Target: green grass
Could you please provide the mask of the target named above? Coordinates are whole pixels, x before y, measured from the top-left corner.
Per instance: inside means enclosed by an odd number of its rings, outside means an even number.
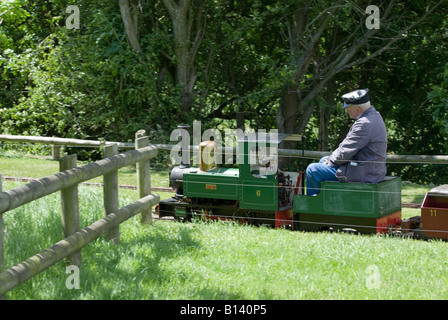
[[[142,226],[137,216],[120,225],[121,242],[119,246],[100,238],[82,249],[83,261],[80,273],[80,289],[70,289],[66,287],[67,274],[64,262],[60,262],[6,294],[6,299],[250,299],[447,299],[448,272],[447,243],[439,241],[426,241],[376,236],[361,236],[336,233],[312,233],[246,226],[229,223],[205,223],[198,221],[191,223],[155,221],[153,226]],[[60,195],[56,193],[4,214],[5,226],[5,263],[8,268],[44,250],[62,238]],[[28,173],[21,176],[39,177],[57,172],[57,162],[43,159],[33,159],[29,164],[27,159],[9,162],[9,158],[0,158],[0,171],[5,175],[13,175],[14,170]],[[80,187],[81,228],[86,227],[103,216],[102,187]],[[403,202],[421,202],[425,192],[431,187],[403,184]],[[135,191],[120,189],[120,207],[130,203],[138,197]],[[167,186],[167,171],[152,174],[153,186]],[[135,179],[132,167],[120,172],[120,183],[127,177]],[[420,215],[420,209],[403,209],[403,216]],[[5,191],[16,186],[20,183],[7,181],[2,184]],[[25,164],[32,165],[32,169],[25,168]]]
[[[153,226],[141,226],[137,216],[120,225],[122,243],[118,246],[101,238],[83,248],[83,261],[80,273],[80,289],[70,289],[66,287],[67,275],[64,262],[60,262],[6,294],[7,299],[227,299],[446,299],[448,279],[447,243],[439,241],[425,241],[376,236],[362,236],[337,233],[311,233],[259,227],[243,226],[232,223],[205,223],[198,221],[191,223],[155,221]],[[61,238],[61,231],[58,195],[54,194],[5,214],[5,229],[6,267],[10,267],[50,246]],[[80,191],[81,199],[80,207],[83,227],[102,217],[101,191],[97,188],[81,187]],[[136,192],[123,191],[122,204],[133,201]]]
[[[42,178],[59,172],[59,162],[51,159],[51,157],[24,156],[23,154],[10,153],[0,153],[0,173],[4,176],[10,176],[20,178]],[[136,171],[135,165],[122,168],[119,171],[119,183],[126,185],[136,185]],[[154,185],[160,187],[168,187],[168,170],[161,168],[153,168],[151,172]],[[89,181],[102,183],[102,177],[97,177]],[[85,165],[87,162],[78,161],[78,167]]]

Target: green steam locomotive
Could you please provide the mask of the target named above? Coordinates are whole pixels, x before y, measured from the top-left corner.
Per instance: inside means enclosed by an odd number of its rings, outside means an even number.
[[[323,230],[344,230],[367,234],[384,233],[401,226],[401,179],[397,177],[388,177],[382,182],[377,184],[330,182],[322,182],[320,194],[313,196],[305,196],[304,175],[300,172],[287,172],[278,169],[277,153],[280,143],[284,141],[299,141],[301,136],[285,134],[254,134],[240,136],[237,141],[237,165],[217,165],[212,161],[207,161],[207,155],[217,151],[217,144],[213,141],[204,141],[199,144],[200,165],[195,167],[182,163],[170,171],[170,185],[177,192],[173,197],[160,202],[158,208],[159,217],[171,216],[176,219],[189,220],[196,215],[205,219],[231,219],[257,225],[268,225],[278,228],[287,228],[293,230],[318,231]]]

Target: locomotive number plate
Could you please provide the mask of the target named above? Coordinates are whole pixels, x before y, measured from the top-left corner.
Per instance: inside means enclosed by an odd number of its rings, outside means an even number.
[[[217,189],[217,185],[207,184],[206,185],[206,189],[209,190],[215,190]]]

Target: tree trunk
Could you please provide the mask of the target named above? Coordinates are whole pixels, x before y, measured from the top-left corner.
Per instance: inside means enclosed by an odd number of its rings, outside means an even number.
[[[133,50],[137,53],[141,52],[141,48],[138,39],[138,13],[135,7],[131,3],[131,6],[129,0],[119,0],[120,11],[128,40]],[[132,10],[131,8],[132,5]]]
[[[326,88],[325,97],[325,101],[319,104],[319,138],[318,151],[327,151],[329,144],[329,125],[330,117],[334,108],[334,97],[336,93],[336,86],[333,79],[329,80]]]
[[[182,94],[181,99],[182,107],[181,114],[178,115],[178,121],[191,111],[194,93],[193,91],[197,76],[194,64],[195,58],[204,33],[202,18],[205,1],[201,0],[182,0],[178,1],[172,0],[162,0],[168,11],[172,21],[175,51],[176,77],[176,84],[182,86]],[[194,39],[192,39],[192,32],[194,22],[196,26],[196,33]],[[196,2],[197,6],[193,6]]]
[[[291,85],[286,87],[286,88],[282,95],[277,113],[277,119],[276,119],[278,131],[280,133],[296,133],[298,128],[296,128],[299,100],[298,85]],[[296,148],[297,142],[290,141],[288,142],[282,142],[279,147],[283,149],[292,149]],[[290,158],[284,157],[279,157],[279,169],[286,167],[289,164]]]
[[[298,86],[296,85],[289,85],[283,94],[282,98],[277,114],[277,127],[279,132],[292,133],[296,133],[295,123],[296,123],[298,112],[299,101]]]

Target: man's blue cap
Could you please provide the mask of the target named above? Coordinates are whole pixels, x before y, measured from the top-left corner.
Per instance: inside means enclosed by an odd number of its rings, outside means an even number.
[[[365,88],[367,89],[361,89],[350,92],[343,95],[342,98],[344,102],[344,104],[343,108],[346,108],[347,106],[354,105],[359,105],[367,102],[370,101],[369,94],[368,95],[369,89]]]

